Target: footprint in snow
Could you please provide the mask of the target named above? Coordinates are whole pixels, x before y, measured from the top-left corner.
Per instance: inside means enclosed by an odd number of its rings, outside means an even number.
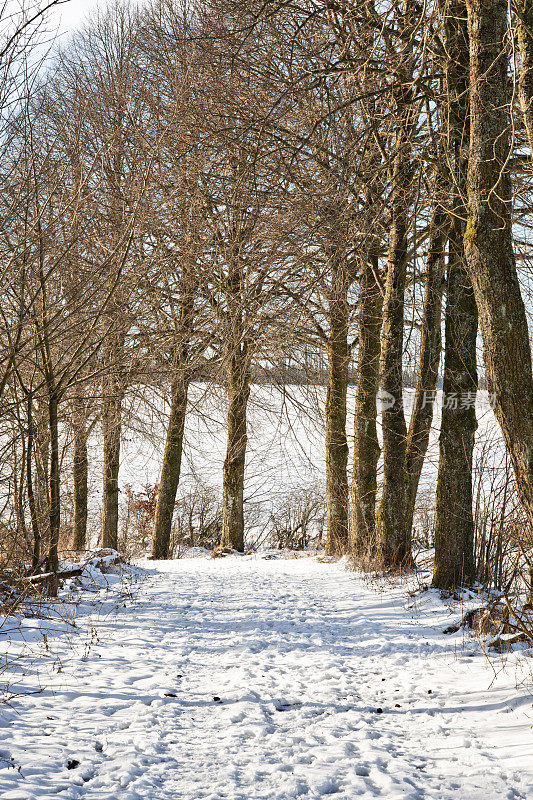
[[[276,711],[282,712],[287,711],[292,708],[302,707],[302,702],[298,702],[290,703],[285,701],[281,701],[274,704]]]

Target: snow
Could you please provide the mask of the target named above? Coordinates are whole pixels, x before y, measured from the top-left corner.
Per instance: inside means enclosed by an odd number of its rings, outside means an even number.
[[[533,797],[532,750],[533,699],[529,690],[532,662],[523,651],[489,661],[478,642],[465,634],[443,635],[443,630],[461,617],[461,606],[448,607],[434,591],[409,596],[405,582],[372,582],[336,563],[323,563],[313,557],[265,558],[260,555],[213,559],[197,556],[169,562],[146,562],[122,576],[111,574],[109,590],[82,591],[77,605],[76,628],[41,620],[36,624],[49,632],[46,649],[31,648],[4,672],[3,679],[16,679],[23,691],[0,710],[0,797],[4,800],[68,799],[101,800],[239,800],[335,797],[341,799],[384,797],[418,800],[522,798]]]
[[[277,513],[304,492],[316,491],[323,494],[325,490],[325,432],[323,416],[326,392],[322,386],[288,386],[283,393],[276,387],[253,384],[248,411],[248,440],[245,481],[245,509],[248,541],[261,541],[261,532],[268,527],[271,513]],[[225,456],[227,429],[225,392],[219,387],[196,383],[190,388],[190,401],[185,430],[184,454],[177,500],[198,493],[200,487],[211,491],[220,502],[222,490],[222,469]],[[121,444],[120,486],[122,503],[126,484],[138,493],[159,481],[165,442],[165,429],[168,419],[168,407],[161,398],[147,391],[139,397],[134,394],[126,400],[125,431]],[[474,463],[479,466],[482,451],[486,462],[483,480],[489,481],[490,465],[495,464],[505,470],[505,449],[502,437],[485,392],[479,392],[477,398],[478,427]],[[438,443],[443,394],[439,391],[428,450],[420,482],[419,497],[434,505],[439,455]],[[94,524],[101,511],[101,436],[97,426],[90,439],[90,517]],[[347,431],[350,453],[348,471],[352,470],[355,389],[352,385],[348,391],[348,410]],[[414,390],[406,389],[405,394],[406,417],[409,422],[414,400]],[[67,460],[63,472],[64,482],[70,482],[71,471]],[[92,533],[95,540],[100,528],[95,523]],[[382,435],[378,416],[378,436]],[[377,468],[381,474],[382,458]]]

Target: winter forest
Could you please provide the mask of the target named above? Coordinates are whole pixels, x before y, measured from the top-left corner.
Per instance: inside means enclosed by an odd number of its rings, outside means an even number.
[[[3,799],[285,800],[300,797],[510,800],[533,798],[533,368],[533,3],[528,0],[119,0],[100,5],[72,0],[6,0],[0,7],[0,793]]]

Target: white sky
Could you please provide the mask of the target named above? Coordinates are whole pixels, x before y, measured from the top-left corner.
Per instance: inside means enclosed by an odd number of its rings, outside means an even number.
[[[69,2],[64,3],[53,9],[50,13],[50,21],[55,28],[57,24],[62,32],[71,31],[80,26],[84,19],[90,11],[98,7],[105,7],[106,3],[105,0],[69,0]]]

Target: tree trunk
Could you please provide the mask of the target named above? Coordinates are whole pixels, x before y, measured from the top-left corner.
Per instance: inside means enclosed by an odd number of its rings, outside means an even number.
[[[533,5],[530,0],[522,0],[518,5],[518,39],[520,56],[519,97],[530,149],[530,156],[533,160]],[[530,568],[530,594],[528,605],[533,608],[533,564]]]
[[[103,513],[101,539],[101,547],[117,549],[118,543],[119,491],[120,442],[121,430],[121,400],[115,397],[104,400],[103,430],[104,446],[103,489]]]
[[[409,522],[410,488],[406,460],[407,429],[404,412],[403,393],[404,298],[408,255],[408,234],[413,174],[412,139],[416,129],[413,89],[413,62],[412,45],[415,20],[414,7],[410,0],[406,0],[398,14],[398,25],[403,40],[397,67],[393,91],[394,103],[397,110],[395,152],[391,180],[391,219],[388,246],[387,276],[383,315],[381,366],[381,387],[386,400],[382,409],[383,447],[383,483],[382,498],[377,520],[379,561],[384,569],[411,566],[412,560]]]
[[[470,83],[471,129],[468,177],[468,222],[465,234],[465,253],[478,307],[489,389],[495,400],[495,413],[502,430],[515,473],[518,493],[530,525],[533,529],[533,379],[527,318],[518,279],[513,249],[511,212],[512,190],[507,164],[510,149],[508,104],[509,100],[508,68],[509,58],[505,46],[508,22],[507,15],[508,6],[506,0],[467,0],[470,41]]]
[[[420,357],[414,403],[407,440],[406,461],[411,493],[408,511],[408,530],[412,529],[414,511],[421,472],[428,447],[433,415],[442,343],[441,338],[441,323],[444,268],[444,258],[447,236],[447,212],[443,195],[445,190],[442,173],[438,172],[435,182],[435,191],[430,223],[423,308]]]
[[[394,190],[392,227],[389,238],[389,253],[386,289],[384,304],[381,364],[381,386],[385,400],[382,410],[383,448],[384,461],[382,498],[377,519],[379,558],[382,568],[395,568],[411,562],[411,546],[407,512],[410,495],[406,459],[406,447],[407,431],[403,402],[403,355],[404,297],[406,278],[408,200],[398,184]],[[398,182],[403,180],[405,165],[396,169]]]
[[[28,534],[25,517],[25,507],[24,488],[26,472],[27,452],[27,443],[23,431],[21,431],[20,442],[21,446],[20,465],[19,464],[16,443],[13,441],[12,453],[11,457],[12,461],[13,487],[13,501],[16,529],[16,541],[20,543],[24,548],[24,552],[28,541]]]
[[[358,334],[359,346],[355,408],[353,472],[351,490],[352,549],[356,558],[374,557],[376,553],[376,511],[377,467],[380,451],[377,433],[377,407],[376,400],[379,384],[380,340],[383,298],[378,281],[379,269],[377,256],[371,254],[361,269]]]
[[[88,503],[88,463],[87,440],[87,423],[85,405],[83,399],[77,396],[73,400],[74,405],[73,412],[74,445],[73,466],[73,488],[74,500],[72,546],[72,550],[85,550],[87,545],[86,537],[87,533]]]
[[[436,507],[435,559],[433,585],[442,589],[471,585],[475,578],[473,549],[474,529],[472,506],[472,460],[475,432],[477,428],[475,405],[477,382],[476,355],[477,311],[471,283],[461,257],[461,221],[456,217],[457,234],[451,240],[447,284],[445,361],[443,388],[443,404],[440,441],[440,452]]]
[[[228,436],[226,456],[223,468],[223,514],[221,544],[242,552],[244,551],[244,511],[243,506],[245,461],[247,442],[247,407],[250,391],[250,375],[245,345],[238,345],[236,351],[231,358],[229,368],[228,395]]]
[[[49,482],[50,514],[49,544],[46,568],[48,572],[56,573],[59,567],[58,553],[60,529],[60,473],[59,450],[58,417],[58,403],[55,391],[51,390],[48,398],[49,410],[50,460]],[[48,591],[50,596],[56,596],[58,587],[56,579],[51,579],[48,584]]]
[[[466,213],[463,199],[466,194],[466,173],[468,165],[466,146],[469,131],[468,96],[469,49],[468,34],[462,21],[467,13],[465,3],[457,0],[452,4],[443,6],[447,59],[446,66],[446,103],[443,114],[447,119],[448,157],[451,165],[454,188],[452,195],[452,210],[447,287],[445,363],[438,484],[437,490],[434,586],[445,589],[471,584],[474,579],[474,524],[472,510],[472,457],[476,427],[475,402],[477,386],[476,349],[477,327],[477,310],[471,283],[466,270],[463,243]]]
[[[518,21],[517,32],[520,56],[520,69],[518,87],[518,92],[531,154],[533,159],[533,3],[529,0],[520,0],[517,4],[517,13]]]
[[[347,472],[348,450],[346,429],[348,369],[349,361],[348,329],[349,325],[348,290],[348,280],[345,262],[333,265],[331,283],[331,297],[328,310],[329,323],[328,360],[328,382],[325,412],[326,424],[326,489],[327,523],[326,551],[328,555],[343,555],[348,549],[348,481]]]
[[[33,538],[32,557],[32,573],[35,573],[39,567],[41,555],[41,536],[38,513],[34,494],[32,462],[34,447],[34,431],[31,394],[28,392],[27,401],[27,427],[28,431],[27,444],[26,477],[28,500]]]
[[[121,431],[122,403],[124,396],[124,389],[121,371],[124,343],[122,335],[114,335],[109,352],[108,371],[104,375],[102,383],[103,393],[102,423],[103,435],[103,509],[102,526],[100,542],[101,547],[117,549],[118,545],[120,447]]]
[[[49,418],[48,410],[44,401],[40,398],[36,410],[36,418],[33,422],[35,466],[35,475],[34,488],[36,511],[40,533],[41,547],[45,541],[50,542],[50,521],[49,472],[50,445]]]
[[[181,369],[172,382],[171,391],[171,402],[165,449],[161,473],[155,514],[151,554],[154,559],[167,559],[171,556],[170,549],[170,542],[173,516],[180,473],[185,422],[187,405],[188,381]]]

